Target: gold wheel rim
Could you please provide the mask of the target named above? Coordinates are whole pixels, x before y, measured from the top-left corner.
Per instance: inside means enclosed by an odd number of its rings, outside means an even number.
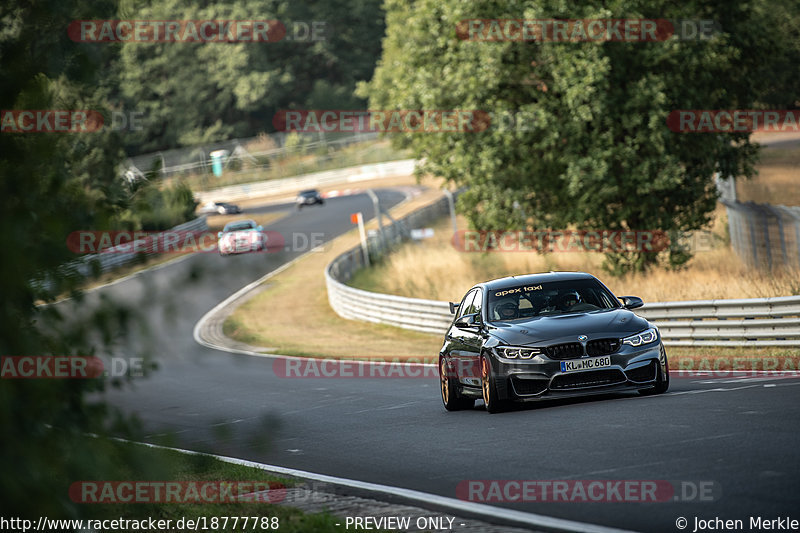
[[[484,358],[481,359],[482,387],[482,394],[485,405],[489,405],[489,374],[488,361]]]
[[[449,390],[447,382],[446,361],[443,359],[440,366],[440,374],[441,392],[444,403],[449,403]]]

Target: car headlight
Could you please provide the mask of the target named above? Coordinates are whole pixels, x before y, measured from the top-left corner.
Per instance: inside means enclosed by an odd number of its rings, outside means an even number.
[[[541,349],[537,348],[506,346],[498,347],[495,349],[501,357],[511,359],[530,359],[535,356],[541,354]]]
[[[622,340],[623,344],[627,344],[635,347],[648,344],[654,342],[658,339],[658,332],[656,328],[650,328],[640,333],[627,337]]]

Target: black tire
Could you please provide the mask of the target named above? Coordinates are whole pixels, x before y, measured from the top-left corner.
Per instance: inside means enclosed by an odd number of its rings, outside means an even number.
[[[493,373],[488,359],[485,355],[480,358],[481,374],[481,385],[486,411],[491,414],[503,412],[508,408],[508,400],[499,400],[497,392],[496,379]]]
[[[638,391],[640,394],[644,396],[656,395],[665,393],[669,388],[670,379],[669,378],[669,367],[667,358],[664,355],[664,365],[659,364],[657,368],[656,385],[650,388]]]
[[[475,402],[474,398],[462,397],[458,389],[457,379],[452,376],[452,371],[449,370],[445,357],[441,357],[439,366],[440,380],[440,388],[443,405],[447,411],[455,411],[473,408]]]

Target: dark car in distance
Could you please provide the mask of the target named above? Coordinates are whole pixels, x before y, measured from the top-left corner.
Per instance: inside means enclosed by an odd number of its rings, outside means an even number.
[[[594,276],[580,272],[551,272],[508,277],[477,284],[470,289],[459,304],[451,303],[451,310],[455,315],[439,355],[439,368],[442,400],[448,412],[473,407],[476,399],[482,399],[489,413],[502,411],[512,402],[577,396],[635,389],[642,394],[659,394],[667,391],[669,384],[669,367],[666,352],[657,327],[631,311],[643,305],[641,298],[630,296],[618,298]]]
[[[315,189],[310,189],[299,192],[296,198],[296,206],[298,210],[305,206],[313,205],[317,204],[324,205],[324,199],[319,191]]]
[[[209,202],[200,208],[200,213],[210,214],[214,213],[222,215],[237,214],[243,213],[241,207],[235,204],[224,202]]]

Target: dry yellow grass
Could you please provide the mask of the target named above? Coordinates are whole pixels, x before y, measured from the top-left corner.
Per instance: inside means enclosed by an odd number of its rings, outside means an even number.
[[[230,337],[251,345],[267,347],[280,354],[355,359],[379,359],[383,360],[435,358],[441,345],[441,336],[425,334],[388,326],[342,319],[329,306],[323,273],[326,266],[337,256],[358,243],[357,231],[353,230],[325,246],[323,252],[309,253],[293,265],[268,281],[265,289],[239,307],[225,322],[224,333]],[[397,218],[430,202],[442,194],[436,190],[429,190],[417,198],[392,210],[392,216]],[[311,331],[314,335],[298,335],[298,331]],[[406,184],[414,183],[413,178],[406,178]]]
[[[761,272],[748,269],[728,247],[723,245],[697,254],[688,267],[680,271],[655,270],[647,273],[613,277],[603,272],[601,265],[604,258],[602,254],[589,252],[568,252],[545,254],[526,252],[465,253],[455,249],[450,242],[452,234],[448,219],[437,224],[434,238],[422,242],[405,244],[373,269],[360,271],[351,283],[357,287],[405,296],[443,300],[458,300],[475,283],[504,276],[555,270],[588,272],[598,276],[618,295],[637,295],[648,301],[668,301],[725,298],[742,298],[780,296],[800,293],[800,274],[796,271],[780,270]],[[466,227],[466,221],[459,218],[459,227]],[[723,222],[718,217],[717,226]]]
[[[322,271],[332,259],[359,242],[354,231],[337,239],[322,252],[309,254],[285,271],[269,280],[263,290],[236,310],[225,323],[225,333],[236,340],[257,346],[269,347],[276,353],[319,357],[387,360],[406,359],[434,361],[442,342],[441,336],[418,333],[389,326],[342,319],[329,306]],[[534,254],[468,254],[456,252],[449,243],[449,220],[436,225],[436,238],[427,241],[405,245],[376,268],[364,271],[360,279],[366,281],[363,275],[380,276],[380,288],[367,282],[368,288],[425,298],[458,299],[474,282],[508,274],[556,269],[586,270],[598,273],[602,255],[566,253],[538,256]],[[689,273],[696,281],[688,285],[686,274],[666,273],[616,280],[608,276],[600,276],[619,294],[637,294],[649,300],[681,299],[692,290],[700,292],[690,297],[733,297],[729,292],[744,291],[738,297],[782,294],[784,278],[770,282],[765,276],[753,284],[752,275],[723,250],[714,250],[701,257]],[[670,349],[675,364],[701,357],[712,359],[773,355],[797,356],[792,350],[700,347]],[[396,217],[422,205],[438,195],[434,190],[393,212]],[[298,337],[297,330],[315,332],[312,336]],[[731,276],[725,283],[719,282],[723,276]]]

